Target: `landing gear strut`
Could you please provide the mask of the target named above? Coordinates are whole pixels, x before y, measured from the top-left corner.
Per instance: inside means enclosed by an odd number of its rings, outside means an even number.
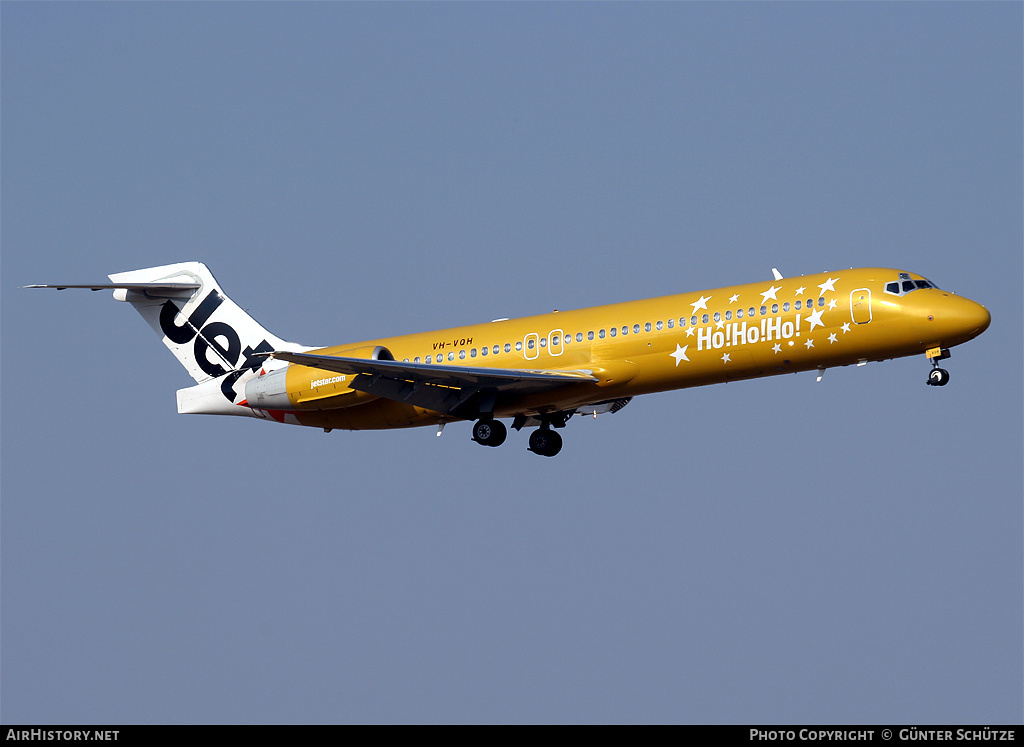
[[[505,441],[507,434],[507,430],[504,424],[497,420],[493,419],[481,419],[474,424],[473,429],[473,440],[482,445],[496,447],[500,445]]]
[[[558,433],[551,429],[549,425],[546,423],[530,435],[529,444],[529,450],[540,455],[550,457],[557,455],[562,447],[562,438]]]
[[[932,364],[932,369],[929,375],[926,383],[931,386],[944,386],[948,383],[950,376],[948,372],[937,365],[939,361],[950,357],[950,353],[948,349],[938,348],[928,350],[927,355]]]

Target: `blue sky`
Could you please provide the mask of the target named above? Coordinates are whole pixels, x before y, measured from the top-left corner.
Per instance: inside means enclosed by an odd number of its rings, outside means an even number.
[[[1020,3],[646,4],[45,3],[0,4],[0,248],[2,252],[2,712],[5,723],[500,722],[1006,723],[1022,720],[1022,203],[1022,11]],[[472,444],[468,424],[393,432],[334,433],[175,413],[174,391],[192,383],[138,316],[105,293],[21,291],[25,283],[98,280],[113,272],[193,259],[207,262],[228,294],[281,338],[322,345],[767,279],[773,266],[790,275],[872,265],[907,268],[988,306],[994,323],[983,336],[952,352],[949,387],[927,388],[924,356],[847,369],[639,397],[618,414],[570,421],[559,458],[529,455],[524,432],[494,450]]]

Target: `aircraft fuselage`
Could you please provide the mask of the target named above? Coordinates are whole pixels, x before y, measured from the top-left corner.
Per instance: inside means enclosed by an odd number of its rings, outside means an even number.
[[[559,452],[562,438],[555,432],[575,413],[617,412],[634,396],[751,378],[857,364],[923,353],[933,362],[927,383],[942,386],[950,377],[938,364],[952,348],[982,333],[990,323],[989,312],[978,303],[943,290],[921,276],[893,269],[864,268],[775,280],[326,347],[313,348],[288,342],[271,334],[224,294],[206,266],[195,261],[109,275],[111,283],[33,287],[114,289],[114,297],[135,307],[193,378],[197,385],[177,391],[179,413],[240,415],[326,429],[382,429],[474,420],[473,439],[487,446],[500,446],[508,433],[500,418],[513,418],[513,428],[539,425],[530,438],[530,450],[549,457]]]
[[[541,370],[588,370],[599,380],[571,384],[554,391],[497,397],[492,414],[497,418],[575,410],[594,402],[757,377],[858,364],[946,349],[976,337],[989,325],[989,312],[979,304],[936,287],[917,287],[903,293],[902,282],[927,282],[921,276],[890,269],[866,268],[789,278],[440,330],[320,349],[314,352],[334,357],[383,347],[399,361],[427,364]],[[453,418],[415,405],[369,397],[346,387],[353,377],[328,376],[320,369],[291,365],[286,376],[296,423],[328,428],[361,429],[429,425]],[[338,409],[322,409],[328,399],[364,396],[367,401]],[[892,293],[892,283],[900,284],[900,293]]]

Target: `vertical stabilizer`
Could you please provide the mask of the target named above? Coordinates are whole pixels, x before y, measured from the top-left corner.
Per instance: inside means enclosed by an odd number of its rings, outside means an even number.
[[[235,385],[238,380],[260,370],[267,360],[259,354],[279,350],[302,351],[307,347],[284,341],[269,332],[226,296],[206,266],[198,262],[187,262],[109,275],[116,297],[131,304],[143,317],[196,382],[202,383],[222,378],[219,387],[228,403],[236,401]]]

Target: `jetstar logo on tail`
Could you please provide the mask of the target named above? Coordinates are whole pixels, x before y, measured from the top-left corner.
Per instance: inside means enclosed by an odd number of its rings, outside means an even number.
[[[237,396],[233,389],[234,383],[248,370],[257,371],[265,360],[260,354],[272,352],[274,348],[264,339],[255,348],[247,346],[242,350],[241,341],[235,329],[227,323],[219,321],[206,323],[225,298],[216,290],[212,290],[180,327],[175,321],[182,311],[169,299],[161,307],[159,321],[161,329],[168,339],[179,345],[185,345],[194,339],[194,356],[199,367],[211,377],[225,376],[220,389],[229,402],[234,402]],[[211,350],[221,362],[212,361],[208,354]],[[244,355],[244,359],[239,366],[240,358]]]

